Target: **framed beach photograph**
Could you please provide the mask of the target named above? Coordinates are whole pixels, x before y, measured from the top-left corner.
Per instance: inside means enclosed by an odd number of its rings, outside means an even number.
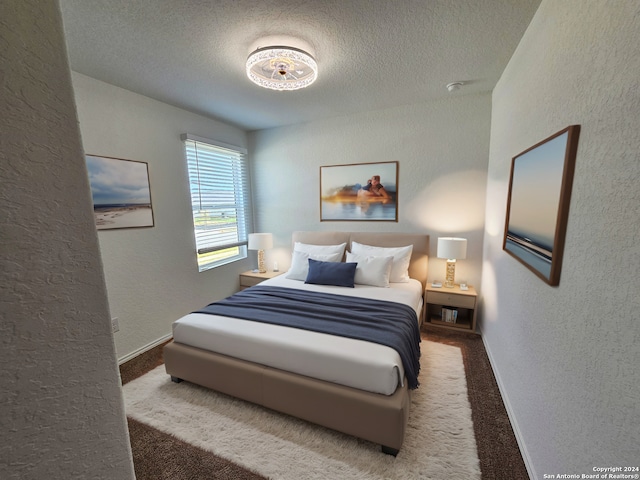
[[[320,167],[320,221],[398,221],[398,161],[324,166]]]
[[[147,163],[143,162],[92,155],[86,155],[86,161],[93,200],[95,222],[98,230],[146,227],[154,227],[154,221]]]
[[[503,249],[528,268],[540,278],[553,287],[559,284],[568,215],[580,126],[572,125],[558,132],[516,156],[512,160],[506,215]]]

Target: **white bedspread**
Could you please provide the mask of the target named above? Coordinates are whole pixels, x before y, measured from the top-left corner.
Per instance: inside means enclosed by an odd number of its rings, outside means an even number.
[[[174,322],[173,335],[176,342],[315,378],[364,390],[387,395],[392,394],[403,381],[404,371],[400,357],[396,351],[389,347],[369,342],[293,328],[207,314],[191,313]],[[269,285],[391,301],[411,306],[419,317],[422,306],[422,288],[420,282],[412,280],[408,283],[394,283],[388,288],[359,285],[353,288],[313,285],[289,279],[282,275],[261,283],[262,286]]]

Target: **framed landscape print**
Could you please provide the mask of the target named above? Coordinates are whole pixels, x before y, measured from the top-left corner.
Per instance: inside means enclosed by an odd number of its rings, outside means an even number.
[[[573,125],[562,130],[521,153],[512,159],[503,248],[509,254],[550,285],[557,286],[559,282],[578,141],[580,125]]]
[[[96,226],[98,230],[144,227],[153,227],[154,223],[147,163],[143,162],[91,155],[86,155],[86,161],[91,188]]]
[[[324,166],[320,167],[320,221],[398,221],[398,161]]]

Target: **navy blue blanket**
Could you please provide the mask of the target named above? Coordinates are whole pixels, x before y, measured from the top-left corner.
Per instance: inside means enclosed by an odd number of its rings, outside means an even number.
[[[205,313],[268,323],[303,329],[377,343],[390,347],[397,351],[402,360],[409,388],[414,389],[418,386],[418,376],[420,368],[420,335],[416,313],[413,308],[399,303],[271,286],[254,286],[208,306],[193,313]]]

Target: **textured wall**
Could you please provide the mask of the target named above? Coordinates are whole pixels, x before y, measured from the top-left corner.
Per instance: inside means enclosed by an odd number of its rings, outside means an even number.
[[[238,274],[250,268],[250,260],[238,262],[201,273],[197,270],[190,198],[183,144],[179,135],[185,132],[239,146],[246,146],[246,135],[244,131],[215,120],[208,119],[73,72],[73,81],[84,148],[86,153],[147,162],[149,173],[155,226],[151,228],[104,230],[98,232],[111,315],[119,318],[120,330],[114,334],[118,357],[123,358],[170,334],[173,321],[199,307],[229,295],[238,290]]]
[[[638,421],[640,414],[640,306],[638,282],[640,267],[640,95],[637,83],[640,76],[640,3],[635,0],[591,1],[587,9],[581,0],[546,1],[542,4],[493,93],[490,161],[488,177],[483,284],[483,319],[481,327],[496,373],[520,437],[533,478],[560,473],[591,473],[594,466],[637,465],[640,440]],[[501,250],[511,157],[570,124],[582,124],[572,196],[560,286],[551,288]]]
[[[257,230],[274,232],[275,249],[267,252],[267,264],[275,260],[285,269],[290,263],[291,232],[295,230],[344,230],[424,232],[432,236],[429,280],[444,279],[445,261],[435,258],[437,236],[454,235],[469,238],[467,259],[458,262],[456,277],[477,286],[480,282],[486,175],[490,121],[490,95],[453,95],[445,100],[335,118],[331,120],[255,132],[251,133],[253,154],[254,208]],[[399,161],[399,222],[320,222],[319,203],[319,166],[385,161]]]
[[[90,203],[89,189],[80,140],[58,4],[54,1],[34,0],[10,0],[0,3],[0,88],[1,176],[0,209],[1,254],[0,259],[1,338],[0,360],[3,382],[0,392],[0,477],[22,479],[114,479],[134,478],[100,259]]]

